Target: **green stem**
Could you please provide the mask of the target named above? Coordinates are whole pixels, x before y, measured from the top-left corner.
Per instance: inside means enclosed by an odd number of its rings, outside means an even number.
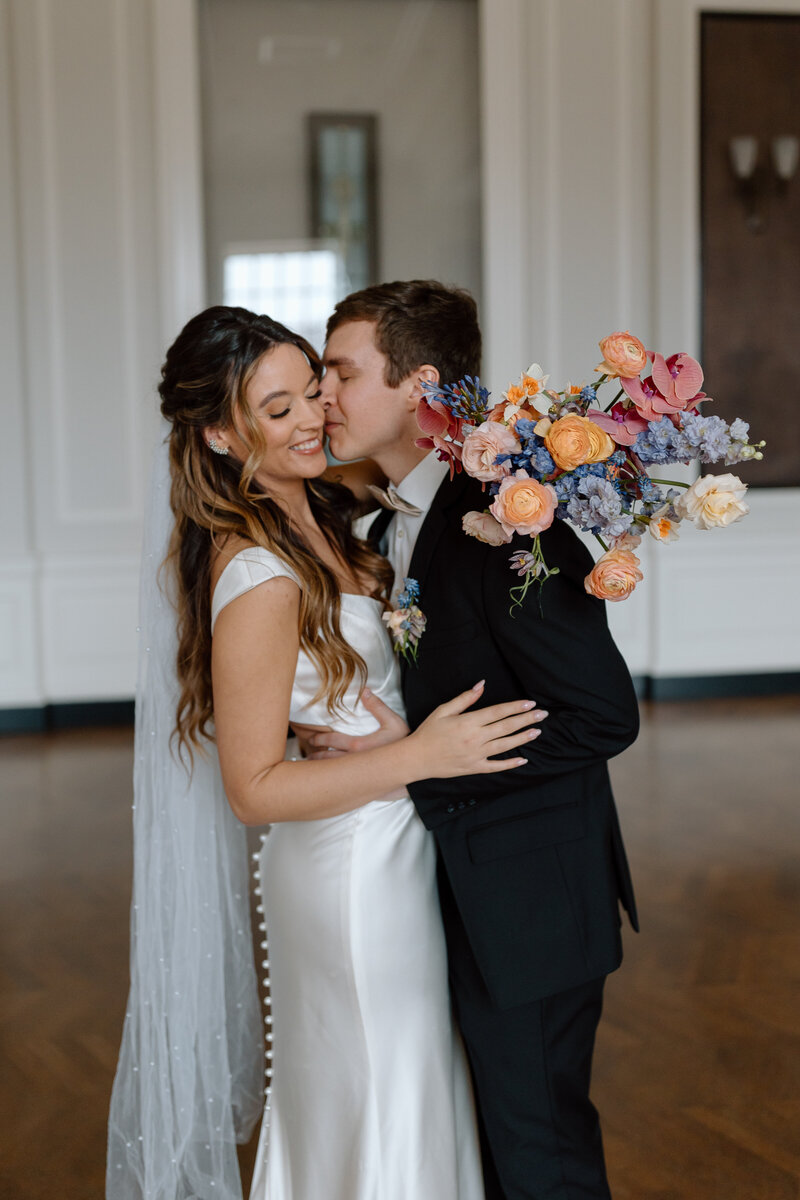
[[[600,544],[605,552],[608,552],[608,547],[600,535],[594,534],[595,538]]]
[[[603,411],[608,412],[624,393],[624,389],[620,388],[620,389],[614,398],[610,402]]]
[[[652,482],[660,485],[669,486],[675,486],[689,489],[692,485],[687,483],[683,483],[679,481],[662,479],[650,477]]]

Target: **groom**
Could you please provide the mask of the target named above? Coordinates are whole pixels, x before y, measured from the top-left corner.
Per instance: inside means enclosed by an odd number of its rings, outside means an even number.
[[[637,704],[628,671],[608,632],[604,604],[586,594],[582,581],[593,565],[589,553],[567,524],[557,519],[541,538],[545,561],[556,573],[511,616],[508,590],[515,580],[508,563],[510,547],[491,547],[462,532],[462,516],[488,505],[480,484],[463,473],[450,480],[447,466],[419,446],[415,414],[426,381],[449,383],[479,371],[481,341],[475,303],[467,293],[429,280],[371,286],[340,301],[328,323],[322,392],[331,451],[339,460],[372,457],[391,481],[369,534],[395,567],[395,595],[408,575],[419,582],[419,605],[428,619],[415,666],[403,666],[403,688],[410,726],[415,729],[436,706],[485,677],[482,705],[528,697],[550,712],[538,740],[513,753],[527,757],[527,764],[509,772],[411,784],[409,791],[439,850],[439,883],[454,1005],[471,1064],[480,1119],[487,1195],[491,1200],[609,1200],[598,1115],[589,1099],[591,1063],[605,976],[621,962],[619,901],[636,929],[634,899],[606,763],[634,741],[638,727]]]

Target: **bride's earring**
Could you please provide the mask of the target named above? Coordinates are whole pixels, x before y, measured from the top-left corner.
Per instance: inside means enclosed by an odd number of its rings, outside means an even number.
[[[226,447],[221,445],[213,438],[208,438],[208,446],[214,453],[225,456],[229,454],[229,449]]]

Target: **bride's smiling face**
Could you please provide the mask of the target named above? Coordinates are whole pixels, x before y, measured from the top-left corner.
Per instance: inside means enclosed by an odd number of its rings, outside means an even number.
[[[279,344],[259,360],[243,393],[250,419],[258,426],[265,448],[254,477],[268,489],[284,482],[317,477],[325,470],[327,463],[322,443],[323,413],[318,380],[305,356],[295,345]],[[231,427],[205,429],[206,440],[214,439],[217,445],[224,447],[242,464],[249,456],[252,439],[240,414]]]

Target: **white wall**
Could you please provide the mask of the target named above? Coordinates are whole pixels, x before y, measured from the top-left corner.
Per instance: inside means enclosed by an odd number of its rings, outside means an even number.
[[[0,0],[0,345],[4,454],[0,485],[5,534],[0,574],[0,707],[131,696],[134,683],[137,564],[141,498],[154,425],[154,386],[164,346],[204,298],[196,0]],[[557,378],[586,375],[594,365],[594,344],[607,330],[629,326],[658,348],[696,350],[698,342],[697,211],[697,0],[481,0],[484,315],[489,379],[498,389],[537,356]],[[800,583],[799,494],[772,490],[752,493],[752,516],[719,535],[684,533],[679,543],[647,554],[647,580],[630,601],[611,607],[614,624],[633,670],[660,676],[799,669],[800,635],[790,602]],[[800,11],[785,0],[705,0],[703,7]],[[390,273],[410,274],[398,259]]]
[[[484,325],[488,334],[488,377],[501,387],[536,357],[558,381],[590,377],[600,336],[627,327],[657,351],[699,351],[698,41],[700,8],[800,12],[800,4],[773,0],[539,0],[483,0],[481,30],[484,107]],[[715,533],[684,529],[677,545],[643,547],[645,580],[629,600],[609,607],[612,627],[633,671],[658,677],[788,670],[800,668],[800,628],[793,614],[800,577],[800,490],[751,491],[751,515],[738,526]]]
[[[135,0],[2,0],[0,51],[0,291],[5,459],[1,484],[7,548],[0,567],[0,602],[3,618],[0,640],[0,706],[20,706],[88,698],[131,696],[134,684],[138,551],[144,475],[154,429],[153,385],[160,356],[152,89],[152,44],[148,8]]]
[[[309,237],[310,208],[305,117],[309,111],[376,113],[379,129],[379,267],[382,279],[433,277],[465,286],[481,296],[479,94],[477,48],[477,4],[468,0],[309,0],[199,0],[202,59],[206,225],[211,299],[222,300],[221,257],[226,244]],[[271,55],[259,54],[266,42]]]

